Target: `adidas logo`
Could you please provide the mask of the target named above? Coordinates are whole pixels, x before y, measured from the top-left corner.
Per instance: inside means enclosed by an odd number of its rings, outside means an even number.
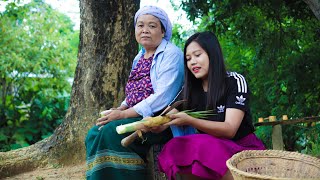
[[[241,94],[240,98],[239,96],[236,96],[237,102],[236,100],[235,104],[244,105],[245,105],[244,102],[246,99],[246,97],[245,99]]]
[[[218,111],[217,112],[219,113],[223,113],[225,108],[225,106],[219,105],[221,106],[217,106]]]

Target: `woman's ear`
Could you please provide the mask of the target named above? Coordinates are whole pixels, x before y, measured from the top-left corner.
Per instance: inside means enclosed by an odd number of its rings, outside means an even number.
[[[162,37],[163,39],[165,35],[165,31],[162,29],[161,28],[162,33]]]

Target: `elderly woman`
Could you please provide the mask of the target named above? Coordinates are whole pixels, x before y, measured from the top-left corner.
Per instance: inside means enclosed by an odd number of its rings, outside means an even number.
[[[145,6],[136,12],[134,19],[135,31],[135,36],[137,41],[143,48],[137,55],[133,61],[132,69],[125,88],[126,98],[118,108],[112,108],[97,120],[96,126],[90,129],[86,138],[86,154],[87,168],[86,175],[87,179],[106,179],[110,180],[115,179],[147,179],[145,163],[146,154],[152,144],[166,143],[172,136],[170,129],[158,134],[148,133],[144,135],[148,141],[144,142],[137,140],[127,148],[121,146],[120,141],[129,134],[119,135],[116,131],[116,126],[133,122],[140,120],[144,117],[156,115],[172,102],[182,86],[184,77],[183,60],[183,53],[179,48],[169,42],[172,34],[172,26],[166,13],[160,8],[153,6]]]

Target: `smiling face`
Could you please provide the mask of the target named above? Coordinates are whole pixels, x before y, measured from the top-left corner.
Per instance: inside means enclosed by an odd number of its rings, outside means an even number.
[[[185,55],[187,62],[187,66],[188,68],[197,79],[202,79],[203,81],[207,81],[208,77],[209,67],[209,58],[207,53],[206,52],[197,42],[193,41],[187,46]]]
[[[161,24],[159,19],[152,15],[145,14],[138,17],[135,28],[135,35],[137,42],[143,46],[147,51],[150,50],[155,50],[161,42],[163,37],[164,37],[164,32],[161,27]]]

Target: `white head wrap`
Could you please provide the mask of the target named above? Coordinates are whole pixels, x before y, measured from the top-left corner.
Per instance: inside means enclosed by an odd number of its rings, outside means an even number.
[[[169,41],[172,35],[172,26],[169,18],[168,17],[167,13],[162,9],[158,7],[149,5],[150,6],[145,6],[139,9],[136,13],[134,19],[134,25],[136,25],[137,20],[140,15],[142,15],[149,14],[154,16],[158,18],[163,26],[165,30],[164,40],[165,38],[168,42]]]

